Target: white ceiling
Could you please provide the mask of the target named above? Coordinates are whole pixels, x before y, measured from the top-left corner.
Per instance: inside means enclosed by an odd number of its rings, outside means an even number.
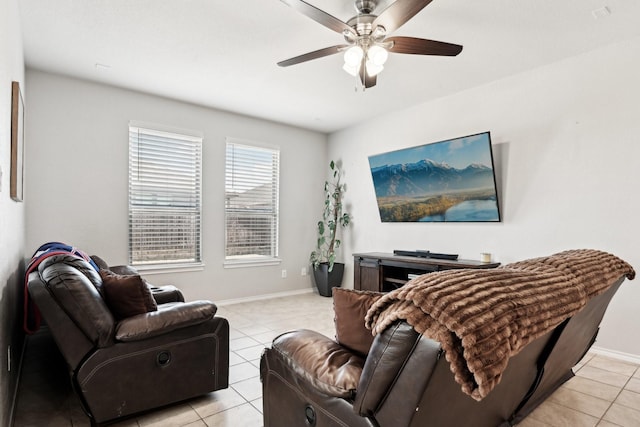
[[[27,67],[63,74],[290,124],[327,133],[398,110],[639,35],[640,0],[436,0],[393,34],[439,40],[463,45],[464,49],[458,57],[441,57],[391,54],[375,88],[355,92],[355,79],[342,71],[342,55],[336,55],[285,68],[277,67],[276,62],[310,51],[342,43],[342,37],[276,0],[19,0]],[[345,21],[355,14],[352,0],[306,0],[312,4]],[[595,19],[604,6],[610,15]],[[382,0],[378,12],[393,0]]]

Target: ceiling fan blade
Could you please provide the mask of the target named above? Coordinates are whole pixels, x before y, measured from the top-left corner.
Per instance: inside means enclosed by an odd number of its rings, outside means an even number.
[[[284,3],[317,22],[334,31],[341,34],[345,31],[355,34],[354,30],[349,25],[337,18],[301,0],[280,0]]]
[[[365,89],[375,86],[377,82],[377,75],[371,76],[367,73],[366,68],[366,58],[363,58],[359,71],[360,80]]]
[[[433,0],[396,0],[379,14],[379,15],[373,22],[371,27],[375,29],[376,26],[383,26],[386,30],[387,34],[389,34],[403,25],[430,3]]]
[[[316,59],[331,55],[336,54],[340,52],[346,48],[350,45],[336,45],[311,52],[288,59],[277,63],[277,65],[281,67],[285,67]]]
[[[418,38],[397,36],[399,37],[390,37],[383,40],[386,42],[390,41],[394,43],[388,50],[395,53],[426,55],[449,56],[456,56],[462,51],[463,46],[449,43]]]

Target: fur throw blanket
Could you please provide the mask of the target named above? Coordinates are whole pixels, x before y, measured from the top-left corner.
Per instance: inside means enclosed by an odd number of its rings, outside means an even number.
[[[444,271],[422,275],[396,290],[385,295],[372,305],[365,319],[366,326],[376,335],[397,320],[406,320],[418,332],[441,343],[456,380],[462,387],[462,391],[478,401],[485,397],[499,382],[510,358],[530,342],[543,335],[583,308],[590,299],[604,292],[623,276],[633,280],[635,273],[630,265],[613,255],[595,250],[571,250],[550,256],[513,263],[496,269],[486,270],[469,269]]]

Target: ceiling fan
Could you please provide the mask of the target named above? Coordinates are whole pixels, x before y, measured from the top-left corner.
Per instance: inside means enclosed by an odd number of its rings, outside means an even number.
[[[345,61],[344,70],[353,75],[358,76],[363,88],[369,88],[375,86],[378,75],[382,70],[389,52],[395,53],[446,56],[457,56],[464,48],[460,45],[418,38],[397,36],[386,37],[391,33],[403,25],[429,4],[433,0],[397,0],[391,4],[378,15],[373,14],[379,0],[355,0],[357,15],[345,22],[321,10],[302,0],[280,0],[284,3],[326,27],[343,35],[346,43],[325,48],[291,58],[278,63],[281,68],[343,52]]]

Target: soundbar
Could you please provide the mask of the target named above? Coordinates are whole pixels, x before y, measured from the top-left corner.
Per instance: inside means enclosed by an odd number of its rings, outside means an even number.
[[[420,250],[413,251],[399,250],[394,250],[394,255],[427,258],[447,260],[458,260],[458,254],[452,254],[436,253],[428,251]]]

